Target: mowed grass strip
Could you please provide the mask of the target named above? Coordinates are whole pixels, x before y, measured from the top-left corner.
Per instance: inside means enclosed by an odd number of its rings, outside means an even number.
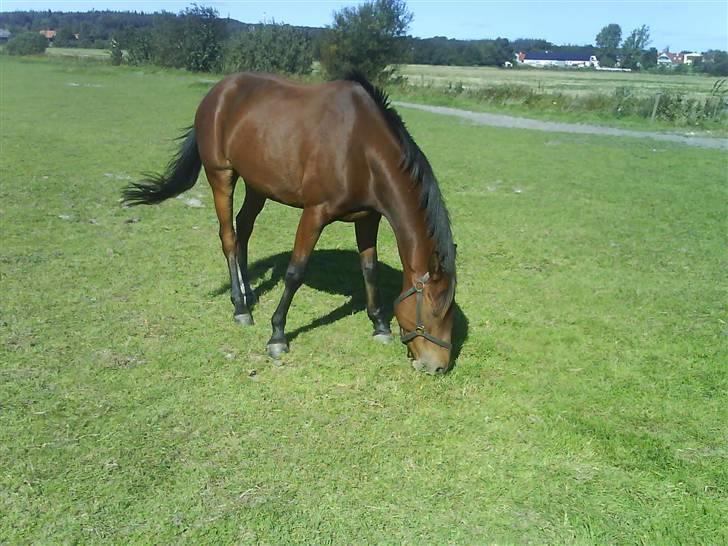
[[[36,542],[489,543],[725,543],[728,539],[728,464],[726,265],[726,153],[649,142],[477,127],[450,118],[403,110],[409,128],[434,165],[450,209],[459,252],[458,325],[460,355],[453,372],[438,380],[412,371],[399,344],[380,346],[371,341],[351,224],[328,227],[288,318],[292,351],[280,367],[264,357],[270,317],[282,291],[281,272],[292,244],[299,211],[269,203],[257,222],[250,249],[260,296],[255,327],[243,330],[234,323],[214,212],[204,177],[188,195],[201,201],[173,200],[159,207],[124,209],[118,204],[119,190],[143,171],[161,169],[173,150],[172,136],[189,123],[208,84],[204,76],[1,58],[2,73],[0,311],[0,543]],[[380,245],[386,300],[393,301],[399,286],[399,262],[390,229],[383,228]]]

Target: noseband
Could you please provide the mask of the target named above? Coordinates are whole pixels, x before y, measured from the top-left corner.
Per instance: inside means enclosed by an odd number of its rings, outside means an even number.
[[[435,337],[425,331],[425,327],[422,321],[421,311],[424,286],[430,279],[429,271],[423,276],[416,280],[414,285],[395,300],[394,305],[396,306],[411,295],[416,294],[416,327],[414,331],[406,332],[400,326],[400,340],[405,344],[417,337],[423,337],[429,341],[442,347],[449,350],[451,349],[451,343],[445,341]]]

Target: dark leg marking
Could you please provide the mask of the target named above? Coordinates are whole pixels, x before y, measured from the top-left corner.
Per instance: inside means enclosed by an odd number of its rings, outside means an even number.
[[[250,285],[248,271],[248,246],[256,218],[261,211],[265,203],[265,197],[259,194],[254,190],[246,185],[246,195],[242,206],[236,217],[237,253],[237,262],[240,275],[240,283],[246,306],[250,309],[256,303],[257,299]]]
[[[328,219],[323,208],[308,208],[303,211],[298,227],[291,260],[286,273],[284,292],[271,320],[272,330],[272,335],[267,345],[268,354],[275,359],[280,357],[282,353],[288,352],[289,348],[285,335],[285,329],[287,314],[294,296],[296,292],[303,282],[304,277],[309,258],[324,226]]]
[[[358,248],[360,255],[360,262],[365,284],[367,307],[367,314],[372,322],[374,329],[373,336],[378,341],[386,343],[391,341],[392,337],[390,328],[381,305],[378,283],[378,261],[376,247],[376,243],[381,215],[372,212],[372,214],[356,222],[355,227]]]

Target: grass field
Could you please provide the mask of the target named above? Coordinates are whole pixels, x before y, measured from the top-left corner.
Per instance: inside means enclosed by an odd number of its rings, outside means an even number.
[[[72,48],[50,47],[46,50],[46,54],[50,57],[60,57],[90,60],[109,61],[110,57],[110,50],[93,48]]]
[[[270,318],[282,290],[282,276],[299,212],[270,203],[259,218],[250,249],[260,299],[254,328],[240,329],[233,321],[211,199],[204,179],[189,193],[203,204],[193,208],[180,198],[156,208],[124,209],[118,203],[120,187],[167,162],[177,131],[188,124],[209,83],[194,75],[1,58],[0,222],[2,227],[0,325],[0,543],[400,543],[719,544],[728,542],[728,317],[726,313],[726,154],[647,141],[495,129],[403,109],[402,114],[439,175],[459,249],[457,341],[460,354],[453,372],[439,379],[413,372],[399,343],[381,347],[371,342],[351,224],[332,225],[326,231],[288,319],[292,351],[280,367],[264,358]],[[399,265],[391,231],[383,229],[380,246],[385,296],[393,301],[399,282]]]
[[[728,136],[728,80],[702,75],[684,75],[600,72],[585,70],[500,69],[492,67],[463,67],[420,65],[401,65],[398,73],[405,77],[400,84],[390,86],[389,91],[395,99],[480,111],[504,113],[539,119],[662,131],[701,132],[714,136]],[[57,61],[95,64],[109,61],[109,50],[52,47],[47,50],[48,57]],[[320,81],[326,78],[317,60],[310,75],[299,77],[303,81]],[[661,97],[655,119],[650,119],[658,93]],[[145,66],[144,72],[159,71],[155,66]]]
[[[601,72],[593,70],[514,69],[503,69],[492,67],[472,67],[417,65],[403,65],[399,71],[412,85],[423,85],[446,86],[459,83],[474,87],[510,84],[525,85],[547,92],[557,92],[575,95],[593,93],[612,94],[619,87],[628,87],[635,90],[637,94],[652,96],[663,89],[672,89],[691,96],[708,96],[715,82],[723,78],[700,75],[683,75],[653,74],[642,72]]]
[[[593,123],[634,128],[649,128],[653,130],[703,130],[721,135],[728,135],[728,117],[726,111],[727,79],[701,75],[676,75],[640,73],[599,72],[592,70],[506,69],[488,67],[460,67],[417,65],[404,65],[399,72],[404,76],[406,84],[392,90],[398,98],[439,105],[495,112],[507,112],[516,115],[552,120]],[[658,104],[656,120],[650,120],[658,93],[662,97]],[[710,95],[723,92],[722,100]],[[711,105],[705,108],[706,101]]]

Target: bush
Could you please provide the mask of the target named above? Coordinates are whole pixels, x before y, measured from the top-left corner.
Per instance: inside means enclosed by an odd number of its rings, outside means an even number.
[[[48,46],[48,42],[45,37],[37,32],[25,32],[12,37],[8,42],[6,46],[7,53],[11,55],[30,55],[43,54]]]
[[[110,60],[112,65],[117,66],[121,65],[123,60],[123,53],[120,45],[117,40],[112,38],[110,45]]]
[[[286,25],[273,23],[264,24],[247,31],[240,32],[229,41],[224,54],[226,72],[243,71],[258,71],[291,74],[307,74],[311,72],[313,60],[313,42],[309,35],[302,30]]]
[[[139,65],[151,63],[153,58],[153,51],[151,38],[149,30],[137,29],[129,36],[128,55],[128,62],[132,65]]]
[[[217,17],[217,13],[214,9],[195,6],[177,15],[166,13],[155,16],[152,29],[138,29],[128,35],[129,63],[135,65],[151,63],[164,67],[181,68],[196,72],[217,71],[222,67],[222,46],[226,32],[223,21]]]

